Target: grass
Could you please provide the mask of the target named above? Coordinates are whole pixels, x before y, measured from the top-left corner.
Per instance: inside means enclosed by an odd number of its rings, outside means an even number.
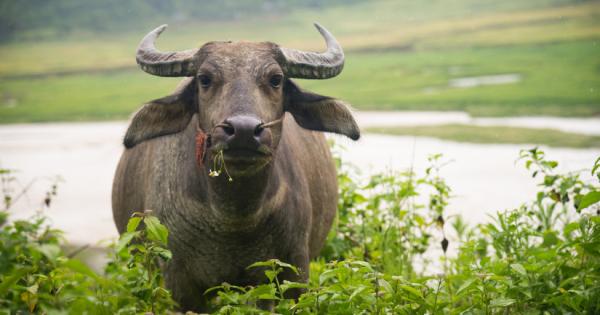
[[[166,95],[174,89],[179,79],[154,78],[146,75],[139,71],[130,70],[111,74],[93,75],[84,74],[69,76],[48,77],[36,79],[29,79],[9,80],[2,82],[0,90],[6,102],[11,102],[14,106],[6,106],[0,107],[0,122],[42,122],[59,120],[64,121],[125,119],[137,109],[143,102]]]
[[[392,1],[374,1],[361,4],[329,8],[325,10],[301,10],[292,12],[287,16],[230,22],[209,22],[192,25],[179,25],[174,22],[157,44],[164,49],[175,50],[196,47],[207,41],[229,39],[233,40],[272,41],[288,46],[304,49],[321,49],[324,44],[311,25],[313,21],[319,21],[334,33],[347,51],[385,49],[410,46],[419,49],[442,49],[464,47],[544,43],[565,40],[596,39],[600,37],[600,23],[596,20],[600,10],[600,2],[557,1],[540,0],[530,1],[506,1],[501,4],[491,1],[462,0],[449,3],[435,3]],[[165,21],[157,21],[155,25],[150,25],[146,30],[124,31],[118,34],[82,34],[45,41],[23,41],[0,45],[0,76],[44,73],[69,70],[109,69],[135,65],[134,54],[138,43],[145,32]],[[371,12],[374,18],[364,19],[364,12]]]
[[[253,40],[271,40],[287,46],[309,49],[322,49],[322,40],[310,25],[313,20],[321,21],[336,35],[347,51],[346,69],[339,78],[331,80],[301,82],[306,88],[346,100],[358,109],[383,110],[462,110],[477,116],[542,115],[565,116],[600,115],[600,22],[600,3],[593,1],[583,2],[542,0],[505,2],[462,0],[451,3],[422,3],[398,1],[376,1],[347,6],[333,7],[319,11],[307,9],[292,12],[284,17],[258,17],[254,20],[203,23],[195,25],[173,25],[159,41],[158,46],[165,50],[185,49],[213,39]],[[0,45],[0,123],[44,121],[123,119],[145,101],[166,95],[176,84],[176,79],[155,78],[138,71],[133,56],[142,32],[125,31],[121,34],[75,35],[58,40],[19,42]],[[447,87],[450,79],[459,77],[507,73],[521,74],[522,81],[511,84],[460,89]],[[364,19],[364,12],[371,12],[372,18]]]
[[[596,56],[599,47],[582,41],[577,41],[535,46],[517,46],[474,48],[449,50],[442,54],[432,51],[416,53],[405,53],[401,51],[348,53],[346,69],[339,78],[322,81],[303,80],[300,85],[317,92],[342,98],[360,109],[463,110],[478,116],[497,116],[539,114],[562,116],[581,116],[598,115],[600,111],[600,77],[598,73],[600,62]],[[54,121],[124,119],[144,102],[168,94],[176,85],[179,79],[152,77],[137,69],[97,74],[83,74],[12,79],[0,79],[0,101],[5,106],[0,106],[0,123]],[[452,78],[481,75],[491,73],[518,73],[523,77],[519,83],[462,89],[448,87],[448,81]]]
[[[431,137],[447,140],[472,143],[530,144],[543,145],[554,147],[591,148],[600,148],[600,136],[591,136],[571,133],[550,129],[537,129],[514,127],[478,126],[455,124],[447,124],[449,125],[405,127],[386,127],[370,128],[365,131],[369,132],[396,135],[409,135]]]
[[[67,69],[74,70],[102,69],[135,65],[134,56],[135,49],[141,38],[146,32],[162,23],[169,23],[171,27],[158,42],[165,49],[184,49],[200,45],[208,41],[225,39],[259,41],[269,40],[289,46],[307,49],[321,49],[324,44],[311,25],[313,21],[319,21],[334,33],[347,50],[395,47],[417,42],[423,47],[447,47],[453,39],[458,39],[451,45],[464,47],[466,43],[460,36],[470,37],[474,34],[485,37],[485,32],[498,30],[517,29],[520,33],[525,28],[542,24],[560,26],[571,20],[579,23],[576,34],[569,34],[570,38],[600,35],[595,17],[600,13],[600,3],[586,2],[546,0],[519,1],[513,0],[499,3],[495,1],[459,0],[451,3],[399,1],[379,1],[329,8],[322,10],[297,10],[283,16],[264,17],[234,22],[208,22],[184,25],[166,21],[158,21],[139,30],[125,30],[116,34],[76,34],[55,39],[13,42],[0,45],[0,75],[55,72]],[[556,32],[546,32],[542,31],[526,37],[505,35],[503,41],[527,40],[528,43],[552,40],[562,36]],[[490,35],[486,41],[477,40],[466,44],[497,44],[499,39]],[[365,18],[364,12],[371,12],[373,17]],[[566,33],[569,28],[560,28],[557,32]]]
[[[339,79],[320,82],[308,81],[304,84],[308,88],[331,95],[341,96],[360,109],[460,110],[464,110],[476,115],[485,116],[539,114],[571,116],[596,115],[600,113],[600,76],[598,72],[600,65],[600,47],[584,41],[538,45],[488,47],[445,50],[443,54],[432,50],[415,53],[390,52],[349,55],[346,69]],[[470,88],[448,88],[448,81],[453,78],[506,73],[521,74],[522,81],[512,84],[485,86]]]

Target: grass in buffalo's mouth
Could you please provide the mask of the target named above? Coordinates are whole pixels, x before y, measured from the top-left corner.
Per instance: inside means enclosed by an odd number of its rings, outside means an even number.
[[[367,132],[397,135],[409,135],[430,137],[461,142],[478,143],[528,144],[545,145],[553,147],[594,148],[600,147],[600,136],[594,136],[578,134],[560,131],[552,129],[539,129],[516,127],[492,126],[478,126],[458,124],[446,124],[448,125],[426,126],[396,127],[375,127],[366,129]]]
[[[213,166],[209,171],[209,176],[212,177],[218,177],[224,171],[228,178],[229,183],[230,182],[234,181],[233,180],[228,171],[226,166],[224,157],[223,150],[218,150],[216,154],[213,157]]]

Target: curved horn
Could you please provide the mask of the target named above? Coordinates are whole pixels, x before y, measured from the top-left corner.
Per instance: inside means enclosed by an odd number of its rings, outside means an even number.
[[[198,49],[193,49],[177,52],[162,52],[156,49],[154,42],[158,37],[167,27],[165,23],[147,34],[140,43],[137,50],[136,61],[145,72],[159,76],[171,77],[190,76],[194,75],[195,66],[193,57],[197,53]]]
[[[344,64],[344,54],[342,48],[333,35],[318,23],[313,23],[325,40],[327,45],[327,50],[323,53],[308,52],[280,47],[279,49],[285,59],[281,66],[288,77],[294,78],[315,79],[325,79],[334,77],[342,71]]]

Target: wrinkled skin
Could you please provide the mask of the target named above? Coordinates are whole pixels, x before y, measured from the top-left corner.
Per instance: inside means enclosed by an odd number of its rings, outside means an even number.
[[[146,104],[133,118],[124,140],[126,148],[118,165],[113,186],[113,216],[119,232],[124,233],[130,215],[136,211],[151,209],[169,229],[169,247],[174,256],[164,267],[166,283],[182,310],[206,311],[205,290],[225,282],[237,285],[262,284],[266,280],[261,270],[246,270],[249,264],[274,258],[293,264],[301,270],[300,275],[285,273],[281,278],[293,281],[307,281],[310,258],[316,257],[324,243],[336,212],[337,188],[335,168],[322,131],[338,132],[357,140],[359,131],[347,107],[338,100],[302,91],[283,74],[272,43],[246,43],[214,42],[204,45],[196,56],[199,66],[196,76],[185,79],[172,95]],[[197,164],[195,156],[197,127],[212,137],[203,164]],[[225,174],[215,177],[208,176],[213,160],[221,149],[233,181],[229,181]],[[264,129],[254,123],[276,121],[283,118],[283,122]]]

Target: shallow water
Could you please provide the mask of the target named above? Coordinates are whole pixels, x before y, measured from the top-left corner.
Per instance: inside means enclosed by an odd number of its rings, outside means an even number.
[[[455,88],[470,88],[479,86],[492,85],[498,85],[516,83],[521,81],[521,75],[516,73],[510,74],[502,74],[481,76],[467,77],[455,78],[450,80],[448,86]]]
[[[26,124],[0,126],[0,166],[20,170],[16,175],[21,187],[29,186],[28,192],[18,200],[13,209],[14,217],[26,218],[42,207],[42,201],[54,175],[60,175],[64,180],[59,186],[58,195],[46,213],[56,227],[65,230],[67,239],[74,243],[93,243],[117,237],[117,232],[113,225],[110,201],[112,178],[122,149],[121,140],[126,127],[126,122]],[[402,136],[389,136],[365,134],[357,143],[340,137],[334,138],[348,149],[341,155],[345,160],[357,165],[366,173],[388,169],[402,170],[412,167],[419,173],[425,168],[428,154],[443,153],[446,159],[453,161],[443,169],[441,175],[446,178],[453,190],[454,197],[448,209],[453,213],[462,213],[470,222],[480,222],[486,219],[486,214],[502,209],[516,207],[534,196],[537,186],[520,164],[514,164],[520,149],[532,147],[525,145],[468,144],[422,137]],[[472,120],[464,113],[410,113],[358,113],[357,117],[362,127],[377,124],[423,124],[446,123],[450,120]],[[600,149],[577,149],[547,148],[548,157],[559,161],[562,170],[574,170],[587,169],[600,154]],[[553,125],[565,128],[578,124],[569,119],[553,119]],[[509,122],[524,123],[522,118],[493,118],[494,122]],[[595,125],[591,124],[584,131],[600,134]]]
[[[416,126],[431,125],[454,124],[468,124],[482,126],[508,126],[541,129],[555,129],[560,131],[584,134],[589,135],[600,135],[600,117],[582,118],[564,118],[545,116],[500,117],[472,117],[468,113],[455,111],[442,112],[422,111],[374,111],[370,112],[360,112],[356,117],[358,122],[361,127],[394,126]]]

